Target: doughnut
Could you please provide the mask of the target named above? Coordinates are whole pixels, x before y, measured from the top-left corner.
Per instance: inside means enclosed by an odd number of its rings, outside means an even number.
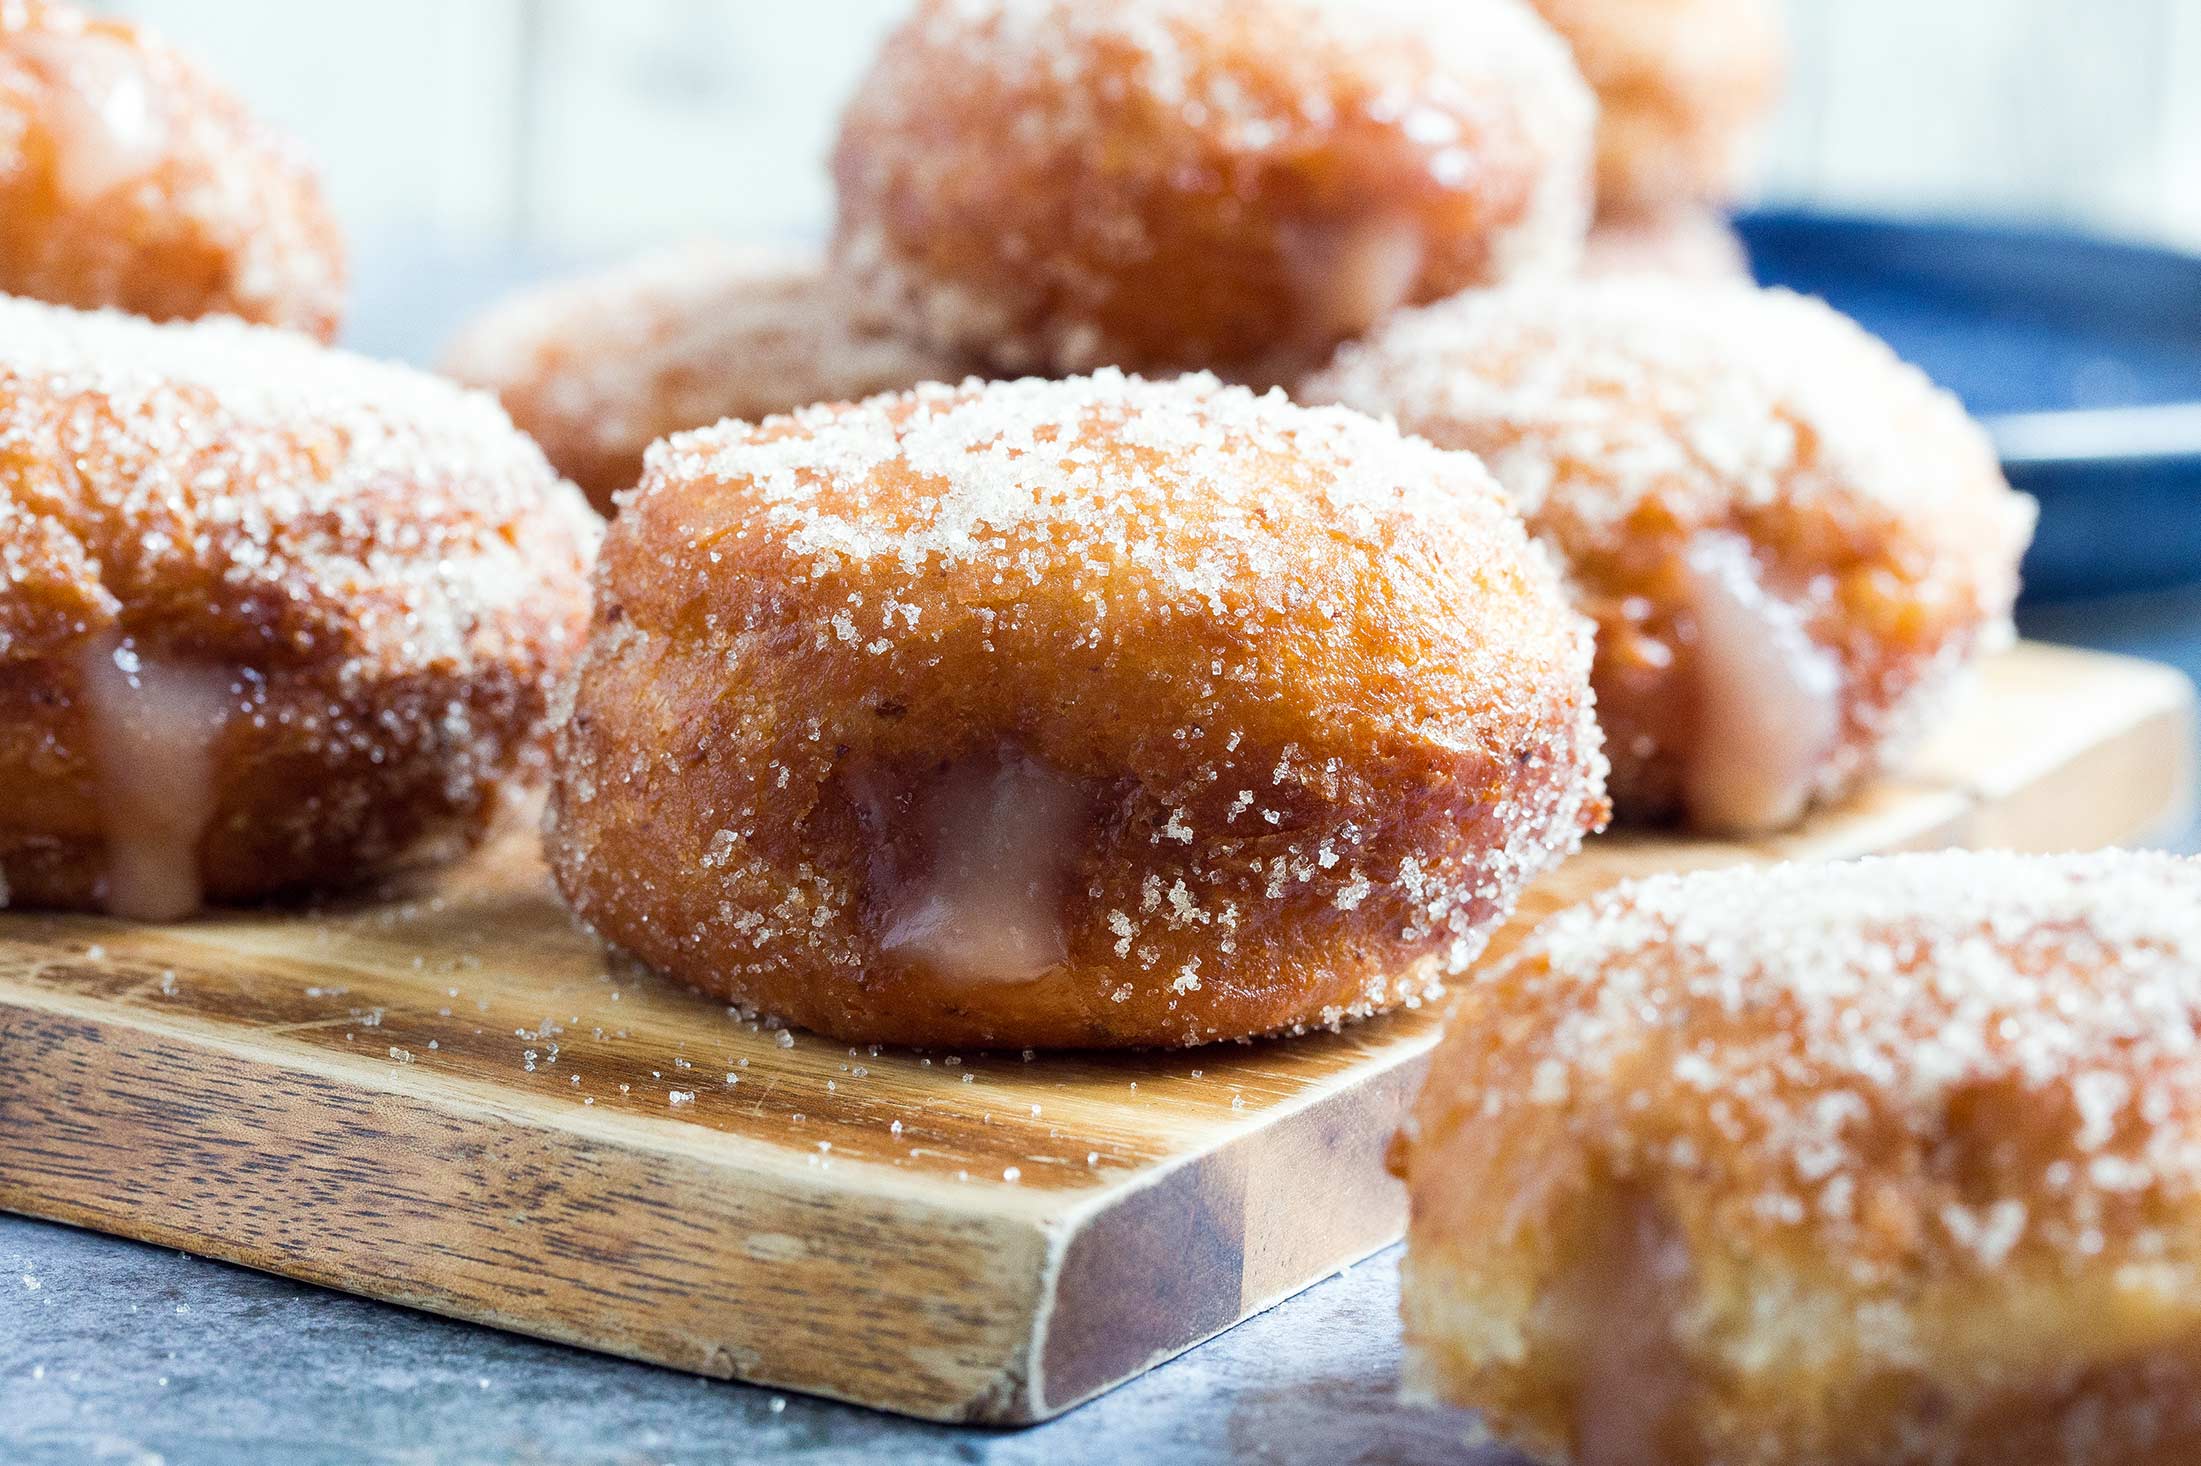
[[[1764,127],[1781,94],[1786,53],[1777,0],[1530,0],[1546,21],[1566,40],[1597,98],[1596,186],[1599,203],[1610,208],[1649,208],[1685,200],[1722,203],[1734,197],[1744,182]]]
[[[652,448],[641,487],[611,524],[596,581],[596,613],[555,757],[546,842],[555,879],[575,911],[618,951],[697,989],[848,1041],[993,1047],[1177,1046],[1333,1025],[1429,996],[1476,955],[1521,888],[1603,821],[1602,760],[1587,688],[1591,633],[1480,466],[1345,410],[1310,411],[1199,375],[1151,383],[1107,369],[1088,378],[942,386],[681,434]]]
[[[492,402],[428,375],[339,353],[292,333],[225,320],[166,324],[0,296],[0,903],[168,920],[215,903],[318,893],[464,848],[484,831],[510,791],[543,772],[548,687],[576,658],[587,628],[587,572],[598,521]]]
[[[2009,490],[1987,439],[1956,402],[1848,320],[1815,300],[1743,284],[1632,277],[1483,291],[1398,317],[1302,387],[1302,396],[1394,416],[1405,430],[1481,456],[1566,566],[1578,603],[1599,625],[1596,695],[1613,765],[1613,800],[1622,817],[1738,834],[1778,828],[1854,788],[1920,730],[1975,654],[2004,643],[2034,504]]]
[[[497,394],[517,424],[536,439],[555,466],[608,514],[614,494],[636,486],[647,446],[657,438],[729,418],[755,420],[814,402],[854,399],[931,380],[962,380],[969,364],[864,319],[849,296],[816,263],[760,249],[701,242],[648,255],[597,274],[530,290],[493,307],[462,329],[444,358],[445,374]]]
[[[1648,274],[1703,280],[1748,281],[1751,277],[1746,251],[1736,231],[1717,210],[1692,204],[1598,215],[1585,242],[1579,273],[1587,277]]]
[[[1298,375],[1393,308],[1518,274],[1570,270],[1587,225],[1593,104],[1561,42],[1518,0],[1433,5],[1411,0],[926,0],[891,38],[846,111],[832,161],[839,192],[837,265],[883,314],[942,347],[979,356],[997,371],[1059,374],[1108,365],[1151,372],[1198,368],[1265,384]]]
[[[1411,1218],[1401,1286],[1411,1392],[1478,1408],[1488,1430],[1539,1457],[1587,1466],[2183,1466],[2201,1456],[2201,863],[2121,851],[2072,856],[1946,853],[1653,878],[1558,914],[1462,993],[1392,1158],[1408,1181]]]
[[[122,20],[90,18],[72,7],[35,0],[0,0],[0,291],[82,308],[113,307],[164,320],[225,314],[333,339],[338,329],[343,287],[342,245],[335,221],[312,172],[232,96],[168,45]]]

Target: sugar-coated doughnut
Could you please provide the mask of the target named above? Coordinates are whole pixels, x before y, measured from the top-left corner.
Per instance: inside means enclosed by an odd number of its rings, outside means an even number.
[[[1571,269],[1587,224],[1592,103],[1562,43],[1518,0],[1431,4],[1410,0],[926,0],[891,38],[846,113],[833,161],[840,192],[837,262],[875,301],[931,340],[1009,371],[1206,368],[1253,382],[1294,376],[1395,307],[1517,274]]]
[[[762,249],[701,242],[654,253],[599,273],[530,290],[493,307],[462,330],[445,357],[446,374],[497,394],[518,425],[535,437],[554,464],[608,514],[614,494],[636,486],[645,449],[655,439],[729,418],[756,420],[815,402],[857,399],[929,380],[962,380],[969,364],[866,318],[853,299],[817,262]]]
[[[2182,1466],[2201,1458],[2201,864],[2172,856],[2112,852],[2058,858],[1954,853],[1656,878],[1555,916],[1461,996],[1397,1151],[1412,1197],[1402,1296],[1412,1383],[1420,1392],[1478,1408],[1494,1433],[1543,1457],[1588,1466]]]
[[[1815,300],[1747,285],[1635,277],[1481,291],[1398,317],[1302,388],[1304,396],[1395,416],[1404,430],[1481,455],[1567,566],[1579,603],[1600,625],[1596,688],[1620,815],[1735,832],[1776,828],[1850,789],[1904,743],[1973,655],[2004,640],[2034,505],[2008,488],[1988,440],[1954,400],[1848,320]]]
[[[1694,204],[1682,204],[1598,215],[1585,242],[1579,273],[1586,277],[1645,274],[1705,280],[1746,281],[1751,277],[1745,247],[1732,225],[1716,209]]]
[[[336,224],[312,172],[225,90],[164,43],[120,19],[91,18],[70,6],[38,0],[0,0],[0,291],[78,307],[110,306],[163,320],[225,314],[332,338],[338,329],[343,287],[342,247]]]
[[[201,903],[326,890],[462,845],[480,833],[515,778],[540,771],[548,686],[576,656],[586,627],[586,572],[597,520],[491,401],[424,374],[345,355],[293,334],[224,320],[166,325],[0,297],[0,895],[20,906],[98,909],[149,919],[184,915]]]
[[[1520,889],[1603,819],[1602,762],[1587,688],[1590,632],[1480,466],[1344,410],[1312,411],[1197,376],[1150,383],[1109,370],[1087,379],[942,386],[682,435],[652,448],[642,487],[612,523],[598,575],[595,621],[555,760],[548,850],[560,888],[606,941],[685,983],[851,1041],[1018,1046],[1179,1045],[1326,1025],[1420,999],[1475,956]]]
[[[1685,200],[1727,202],[1741,189],[1769,114],[1779,99],[1785,68],[1785,47],[1776,0],[1530,0],[1545,19],[1568,42],[1600,105],[1596,144],[1597,193],[1604,206],[1616,208],[1658,207]]]

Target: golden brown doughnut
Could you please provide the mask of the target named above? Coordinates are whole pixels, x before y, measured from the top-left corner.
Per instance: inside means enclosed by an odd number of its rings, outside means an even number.
[[[548,846],[561,890],[606,940],[685,983],[847,1040],[1015,1047],[1177,1045],[1326,1025],[1419,999],[1472,959],[1522,887],[1603,819],[1602,763],[1586,686],[1590,635],[1480,466],[1345,411],[1309,411],[1201,376],[1150,383],[1109,371],[1084,379],[942,386],[681,435],[652,449],[642,486],[610,528],[573,709],[557,748]]]
[[[1397,1152],[1412,1198],[1402,1297],[1412,1383],[1419,1392],[1475,1407],[1498,1436],[1545,1458],[1591,1466],[2182,1466],[2201,1458],[2201,865],[2174,856],[2108,852],[2063,858],[1953,853],[1667,877],[1625,887],[1552,919],[1461,996]]]
[[[343,284],[342,242],[316,179],[285,143],[269,133],[228,93],[166,44],[122,20],[90,18],[73,7],[36,0],[0,0],[0,291],[81,307],[111,306],[163,320],[226,314],[333,338],[339,326]]]
[[[659,437],[733,418],[753,421],[815,402],[856,399],[928,380],[962,380],[968,364],[865,319],[850,295],[815,262],[758,249],[703,242],[652,254],[600,273],[527,291],[494,307],[464,328],[447,353],[443,370],[460,381],[497,393],[517,424],[537,439],[553,463],[609,514],[613,495],[638,483],[645,448]]]
[[[1571,269],[1586,227],[1592,104],[1561,43],[1517,0],[1435,5],[1402,0],[926,0],[890,40],[847,111],[833,161],[840,195],[837,262],[885,311],[931,341],[1010,371],[1209,368],[1247,380],[1282,380],[1396,307],[1520,273]]]
[[[1732,831],[1774,829],[1852,788],[1905,742],[1974,654],[2005,639],[2033,503],[2008,489],[1988,440],[1954,400],[1852,323],[1815,300],[1746,285],[1634,277],[1478,292],[1396,318],[1305,386],[1304,396],[1394,416],[1405,430],[1481,456],[1566,565],[1579,604],[1600,626],[1596,687],[1621,816]]]
[[[580,649],[596,520],[491,401],[424,374],[331,351],[299,336],[225,320],[166,325],[0,297],[0,886],[16,904],[172,918],[207,900],[234,901],[348,885],[475,838],[517,776],[539,772],[547,689]]]
[[[1748,281],[1751,277],[1746,251],[1736,231],[1718,210],[1688,203],[1659,208],[1600,214],[1594,222],[1585,244],[1579,273],[1585,277],[1646,274],[1718,281]]]
[[[1530,0],[1548,23],[1568,42],[1599,103],[1596,149],[1597,195],[1602,206],[1618,209],[1659,207],[1683,201],[1726,202],[1741,189],[1765,124],[1779,99],[1785,68],[1785,48],[1776,0]]]

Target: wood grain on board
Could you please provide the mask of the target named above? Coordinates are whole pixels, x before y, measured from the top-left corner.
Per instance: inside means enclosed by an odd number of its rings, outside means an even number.
[[[515,838],[422,888],[310,912],[225,913],[170,928],[24,913],[0,918],[0,1207],[146,1239],[379,1298],[681,1368],[824,1394],[932,1418],[1022,1423],[1060,1412],[1386,1243],[1399,1232],[1402,1203],[1379,1158],[1434,1036],[1434,1013],[1419,1010],[1308,1039],[1164,1054],[1035,1056],[858,1049],[745,1018],[607,959],[558,908],[527,838]],[[2025,646],[1996,661],[1906,772],[1791,835],[1755,845],[1608,836],[1531,893],[1514,927],[1630,874],[1712,864],[1978,842],[2052,849],[2141,837],[2189,797],[2192,691],[2176,672],[2124,659]]]

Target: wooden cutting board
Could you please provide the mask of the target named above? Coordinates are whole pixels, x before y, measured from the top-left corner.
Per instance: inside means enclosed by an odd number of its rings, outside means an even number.
[[[1403,1208],[1379,1158],[1435,1034],[1426,1009],[1309,1039],[1157,1055],[1037,1057],[874,1051],[760,1025],[606,959],[558,908],[528,839],[514,839],[421,889],[311,913],[231,913],[168,928],[23,914],[0,917],[0,1207],[142,1238],[359,1293],[689,1370],[814,1392],[926,1417],[997,1422],[1037,1421],[1112,1386],[1395,1238]],[[2141,837],[2185,806],[2193,741],[2191,688],[2175,671],[2123,659],[2027,645],[1997,660],[1907,772],[1790,836],[1753,845],[1608,836],[1533,892],[1515,926],[1627,875],[1676,868],[1971,843],[2049,849]]]

